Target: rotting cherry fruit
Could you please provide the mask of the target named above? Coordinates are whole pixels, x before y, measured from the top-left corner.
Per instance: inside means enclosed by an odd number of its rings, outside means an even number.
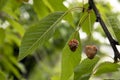
[[[70,40],[68,44],[71,51],[75,52],[78,47],[79,43],[80,42],[76,39],[71,39],[73,40]]]
[[[97,52],[97,47],[94,45],[87,45],[85,48],[85,53],[89,59],[93,59]]]

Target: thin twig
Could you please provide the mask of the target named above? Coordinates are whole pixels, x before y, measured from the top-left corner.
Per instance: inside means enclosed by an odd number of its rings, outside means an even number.
[[[107,36],[110,43],[113,49],[114,53],[114,62],[118,62],[118,59],[120,59],[120,55],[118,50],[116,46],[116,45],[120,44],[118,42],[113,39],[105,24],[102,18],[101,17],[99,12],[93,0],[89,0],[89,9],[93,9],[93,10],[95,13],[97,20],[101,25],[106,35]]]

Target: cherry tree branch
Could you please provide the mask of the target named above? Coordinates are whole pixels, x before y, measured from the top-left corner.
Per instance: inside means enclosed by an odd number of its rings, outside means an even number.
[[[119,44],[118,42],[114,40],[106,26],[102,18],[101,17],[101,16],[93,0],[89,0],[89,9],[93,9],[94,12],[96,16],[97,20],[101,25],[101,26],[103,29],[109,41],[111,46],[112,46],[114,53],[114,62],[118,62],[118,59],[120,59],[120,55],[118,50],[116,46],[116,45],[120,45]]]

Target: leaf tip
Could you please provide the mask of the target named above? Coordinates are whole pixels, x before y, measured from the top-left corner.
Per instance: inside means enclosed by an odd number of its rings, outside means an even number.
[[[20,54],[22,53],[19,53],[18,60],[19,61],[20,61],[26,57]]]

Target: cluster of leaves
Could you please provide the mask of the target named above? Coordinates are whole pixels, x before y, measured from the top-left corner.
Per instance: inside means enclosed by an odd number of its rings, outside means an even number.
[[[82,60],[82,45],[87,45],[82,43],[85,42],[81,39],[78,30],[76,33],[76,29],[82,27],[82,29],[88,36],[92,36],[91,35],[94,30],[93,26],[96,20],[96,16],[92,10],[88,11],[88,4],[84,5],[85,11],[82,11],[84,10],[78,7],[82,5],[79,3],[71,9],[67,10],[67,9],[63,4],[63,0],[33,0],[32,4],[28,3],[27,0],[0,0],[0,12],[1,22],[0,24],[4,24],[6,20],[9,24],[6,29],[0,28],[0,40],[0,80],[11,79],[11,80],[16,79],[12,77],[16,77],[18,79],[22,79],[25,72],[26,74],[24,66],[27,64],[23,64],[17,61],[23,60],[24,61],[23,57],[24,58],[30,54],[34,56],[36,61],[37,61],[37,65],[34,68],[33,73],[31,69],[31,74],[28,78],[31,80],[44,80],[49,79],[53,74],[52,80],[83,80],[87,80],[91,78],[95,75],[98,76],[104,73],[108,73],[118,71],[118,68],[120,68],[120,64],[115,64],[111,62],[105,62],[99,63],[100,59],[100,55],[91,60],[87,58]],[[49,47],[51,47],[49,43],[46,42],[50,39],[54,42],[54,40],[50,37],[55,38],[54,33],[59,35],[57,35],[57,37],[63,40],[63,43],[60,41],[60,44],[58,44],[59,42],[57,42],[57,47],[58,45],[63,44],[60,48],[60,50],[55,51],[60,53],[61,49],[63,48],[62,53],[61,66],[61,70],[58,75],[53,75],[54,71],[53,72],[53,68],[49,67],[50,68],[46,67],[50,64],[46,64],[42,62],[46,62],[46,57],[45,59],[41,58],[39,59],[38,55],[41,55],[45,52],[41,50],[38,50],[38,54],[35,54],[37,49],[45,47],[46,44],[48,48]],[[68,42],[75,37],[79,42],[79,44],[77,49],[74,53],[69,49]],[[119,31],[119,27],[118,26],[116,27],[112,27],[116,36],[116,38],[120,43],[119,34],[118,36]],[[64,31],[60,33],[58,33],[58,32],[62,30],[65,29],[67,33],[66,33],[61,36]],[[63,38],[68,39],[68,40],[63,49],[64,42]],[[18,50],[16,53],[16,47],[19,48],[19,57],[17,58],[18,54]],[[69,39],[67,38],[69,37],[63,36],[66,35],[71,37]],[[46,72],[48,74],[43,74],[42,72]],[[71,29],[70,33],[68,28],[72,28]],[[63,26],[64,26],[63,29],[59,27]],[[56,46],[51,46],[55,49]],[[72,14],[69,12],[73,10]],[[64,27],[69,26],[67,29]],[[56,64],[57,66],[57,62],[55,62],[54,65]],[[24,17],[28,15],[28,17],[24,18]],[[66,22],[62,22],[63,19]],[[52,53],[51,52],[48,51],[48,53]],[[51,44],[53,43],[49,41]],[[96,43],[100,45],[98,42]],[[52,54],[51,55],[48,56],[52,56]],[[75,9],[78,8],[77,10]],[[22,43],[21,40],[22,38]],[[30,66],[26,67],[27,68]],[[41,70],[38,69],[40,68]],[[21,45],[20,44],[21,41]]]
[[[24,73],[25,71],[23,64],[22,64],[17,61],[17,57],[19,50],[18,52],[18,48],[20,45],[21,37],[23,36],[24,32],[25,31],[23,27],[18,21],[18,17],[20,14],[19,10],[18,9],[20,6],[22,4],[14,0],[0,0],[0,79],[3,80],[12,79],[10,80],[15,79],[12,77],[18,78],[18,79],[22,77],[20,72]]]

